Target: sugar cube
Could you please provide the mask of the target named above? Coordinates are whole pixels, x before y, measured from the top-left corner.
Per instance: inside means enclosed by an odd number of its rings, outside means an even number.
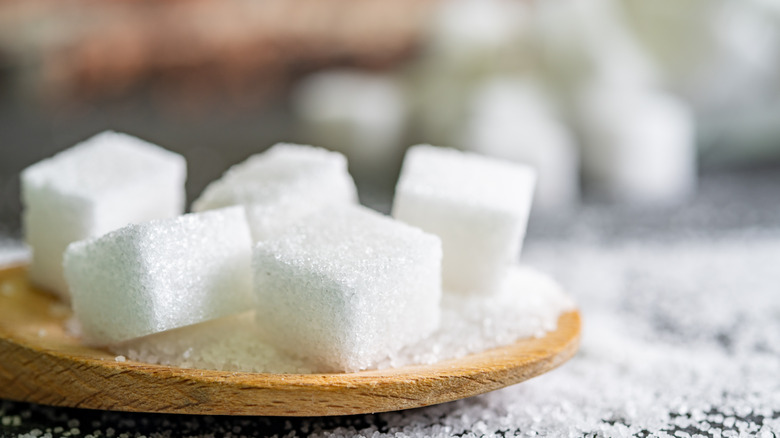
[[[506,0],[454,0],[439,3],[428,31],[427,48],[432,57],[456,60],[470,59],[475,64],[491,55],[501,54],[500,50],[510,47],[516,49],[516,42],[522,37],[525,30],[530,27],[528,9],[525,4]]]
[[[193,204],[192,209],[197,212],[234,205],[245,205],[253,238],[257,241],[265,239],[284,229],[292,221],[332,204],[349,204],[357,202],[357,192],[354,182],[348,172],[346,158],[339,153],[311,146],[280,143],[272,147],[266,152],[254,155],[229,169],[222,178],[211,183]]]
[[[32,249],[32,259],[29,272],[32,282],[67,299],[68,295],[62,269],[62,254],[71,242],[101,235],[126,225],[154,219],[173,217],[183,213],[185,198],[186,163],[183,157],[129,135],[108,131],[99,134],[71,148],[26,168],[21,175],[22,200],[24,205],[23,224],[25,239]]]
[[[442,276],[445,289],[467,293],[493,293],[501,287],[509,268],[518,256],[525,233],[535,185],[535,171],[527,166],[498,160],[471,153],[425,145],[411,147],[406,155],[394,198],[393,214],[395,218],[439,236],[442,240],[443,252]]]
[[[397,79],[387,74],[372,73],[356,70],[329,70],[313,74],[303,80],[293,94],[294,109],[300,122],[300,132],[309,139],[316,140],[319,144],[344,153],[359,172],[358,177],[376,180],[400,167],[401,144],[407,110],[402,89]]]
[[[470,117],[465,127],[465,145],[468,150],[532,166],[538,172],[534,206],[549,211],[570,207],[578,201],[580,192],[579,155],[572,135],[568,128],[555,113],[550,98],[538,87],[531,83],[514,79],[491,79],[477,89],[471,107]]]
[[[111,344],[244,311],[251,306],[251,259],[252,243],[243,207],[231,207],[223,209],[130,225],[97,238],[73,243],[67,249],[64,260],[65,275],[70,288],[74,313],[81,324],[86,341],[93,344]]]
[[[579,107],[585,142],[583,153],[583,172],[589,185],[597,195],[620,202],[655,204],[677,203],[686,199],[694,192],[696,183],[696,156],[694,120],[690,110],[682,101],[669,95],[647,89],[615,89],[606,85],[594,85],[583,94]]]
[[[257,245],[254,252],[255,294],[260,305],[257,309],[257,320],[264,337],[279,348],[306,358],[328,370],[349,372],[365,369],[395,351],[432,333],[439,325],[441,290],[441,244],[438,238],[361,206],[335,206],[299,221],[282,234]]]

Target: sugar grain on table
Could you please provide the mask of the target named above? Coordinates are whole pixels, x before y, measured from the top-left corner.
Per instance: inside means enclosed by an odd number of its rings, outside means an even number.
[[[107,131],[97,135],[67,150],[24,169],[21,175],[22,200],[24,205],[23,224],[25,239],[32,249],[32,258],[29,270],[30,279],[37,285],[67,298],[68,294],[62,270],[62,254],[71,242],[99,236],[128,224],[177,216],[183,212],[185,197],[186,164],[183,157],[129,135]]]
[[[64,257],[65,274],[70,288],[75,316],[80,322],[86,342],[94,344],[109,344],[189,325],[244,311],[251,306],[251,239],[243,207],[233,207],[128,226],[98,238],[74,243],[69,246]]]

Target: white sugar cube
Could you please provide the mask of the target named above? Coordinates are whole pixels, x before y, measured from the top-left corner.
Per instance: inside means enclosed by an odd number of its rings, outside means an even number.
[[[691,196],[695,189],[697,171],[694,120],[690,109],[679,99],[650,90],[636,89],[621,90],[597,84],[584,93],[579,109],[585,141],[583,152],[583,172],[590,186],[598,195],[617,201],[634,203],[663,204],[680,202]]]
[[[357,192],[354,182],[348,172],[346,159],[342,154],[311,146],[279,143],[265,152],[254,155],[230,169],[218,180],[211,183],[193,204],[193,211],[202,211],[234,205],[245,205],[253,238],[257,241],[265,239],[281,231],[291,222],[328,205],[357,203]]]
[[[67,288],[62,271],[62,254],[71,242],[101,235],[126,225],[153,219],[175,217],[183,212],[185,197],[186,164],[183,157],[129,135],[107,131],[25,169],[21,175],[22,200],[24,205],[23,224],[25,239],[33,251],[29,274],[33,283],[67,298]]]
[[[308,217],[295,224],[284,234],[257,245],[254,253],[255,293],[258,299],[257,320],[265,337],[278,347],[313,361],[319,366],[334,371],[355,371],[367,368],[401,348],[432,333],[439,324],[441,291],[441,244],[438,238],[361,206],[338,206]]]
[[[86,341],[95,344],[111,344],[244,311],[251,306],[251,257],[252,243],[243,207],[232,207],[224,209],[131,225],[96,238],[71,244],[65,253],[64,267],[71,294],[74,313],[81,324]]]
[[[296,89],[293,98],[295,111],[301,123],[300,130],[307,138],[327,147],[344,153],[362,176],[373,179],[393,171],[394,166],[401,154],[401,140],[406,120],[406,106],[402,89],[398,81],[390,75],[346,70],[332,70],[315,73],[304,79]]]
[[[470,57],[475,63],[487,56],[496,54],[498,50],[510,47],[517,48],[513,44],[521,38],[528,25],[528,8],[524,3],[504,0],[452,0],[438,4],[429,27],[427,38],[428,52],[437,58],[461,59]]]
[[[579,155],[573,138],[569,130],[555,114],[549,98],[533,84],[511,79],[492,79],[479,87],[471,105],[471,115],[465,127],[465,145],[468,150],[532,166],[538,174],[534,205],[548,211],[569,207],[579,200]]]
[[[500,289],[510,266],[516,261],[524,238],[535,185],[535,171],[528,166],[506,162],[471,153],[425,145],[411,147],[406,155],[394,198],[393,217],[440,237],[443,245],[443,282],[446,290],[470,293],[492,293]]]

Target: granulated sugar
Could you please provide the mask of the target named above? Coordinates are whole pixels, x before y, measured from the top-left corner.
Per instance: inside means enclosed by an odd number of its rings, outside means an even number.
[[[61,436],[75,427],[85,436],[127,437],[300,436],[329,437],[561,437],[748,437],[777,438],[780,434],[780,268],[780,211],[777,199],[778,176],[767,175],[757,179],[749,175],[741,183],[728,176],[703,180],[700,204],[656,215],[620,215],[607,211],[573,215],[573,225],[563,238],[530,236],[522,262],[551,274],[576,301],[584,320],[580,353],[559,369],[518,385],[461,401],[407,411],[370,415],[316,418],[227,417],[138,414],[48,407],[14,402],[0,402],[0,436]]]
[[[513,270],[503,291],[489,299],[446,293],[442,304],[442,321],[439,329],[431,336],[375,363],[372,367],[385,368],[416,364],[430,364],[509,344],[520,338],[544,335],[548,331],[555,330],[560,313],[574,308],[573,302],[550,278],[531,269],[518,267]],[[292,357],[259,340],[251,313],[145,337],[113,348],[113,352],[141,362],[196,368],[236,371],[287,373],[306,373],[327,371],[303,360]]]
[[[574,303],[552,279],[532,269],[525,267],[515,267],[510,273],[510,278],[502,291],[491,297],[484,297],[452,293],[443,294],[441,327],[433,336],[408,348],[378,364],[379,368],[395,367],[413,364],[431,364],[447,359],[462,357],[466,355],[509,344],[521,338],[544,336],[546,332],[556,330],[558,318],[562,312],[574,309]]]
[[[170,331],[127,342],[112,349],[114,353],[124,355],[129,359],[143,362],[192,368],[232,371],[286,373],[310,373],[315,371],[304,362],[288,356],[269,345],[258,340],[254,323],[254,313],[250,311],[242,314]]]
[[[710,436],[741,436],[780,431],[780,301],[777,296],[780,273],[771,261],[780,261],[780,234],[753,238],[733,237],[710,242],[646,243],[627,244],[606,249],[592,244],[564,244],[534,248],[527,253],[537,264],[546,266],[575,296],[584,314],[583,341],[579,356],[560,371],[487,397],[489,408],[507,412],[517,430],[556,431],[575,436],[593,433],[603,436],[646,436],[649,431],[664,437],[662,432]]]

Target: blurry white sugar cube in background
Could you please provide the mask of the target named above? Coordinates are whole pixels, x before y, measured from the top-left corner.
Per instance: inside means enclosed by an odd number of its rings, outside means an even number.
[[[549,98],[536,86],[520,79],[496,78],[485,83],[475,91],[470,107],[469,118],[465,126],[462,142],[466,149],[495,157],[529,165],[536,169],[538,177],[534,206],[546,210],[570,207],[578,202],[580,189],[579,166],[579,153],[573,137],[567,126],[556,115]]]
[[[447,59],[476,57],[480,58],[506,47],[516,41],[524,32],[527,6],[520,2],[508,0],[452,0],[441,2],[437,7],[426,34],[426,51],[435,58],[439,57]]]
[[[68,291],[62,271],[62,254],[71,242],[101,235],[126,225],[154,219],[174,217],[184,212],[186,165],[183,157],[137,138],[124,134],[106,131],[25,169],[21,175],[22,200],[24,205],[23,228],[25,239],[32,249],[32,259],[29,272],[32,282],[67,299]]]
[[[229,208],[130,225],[100,237],[74,243],[69,246],[64,257],[65,274],[71,291],[74,314],[80,323],[86,342],[102,345],[116,343],[245,311],[251,307],[251,253],[252,243],[243,207]]]
[[[406,128],[407,109],[402,87],[395,78],[387,74],[345,70],[332,70],[313,74],[303,80],[293,92],[293,105],[300,124],[301,135],[305,136],[305,140],[344,153],[352,165],[351,170],[361,177],[370,176],[377,172],[386,174],[394,168],[387,164],[395,162],[401,154],[402,139]]]
[[[417,63],[412,85],[420,91],[409,96],[416,101],[414,120],[423,141],[440,141],[484,154],[531,165],[539,171],[536,199],[537,209],[545,212],[576,204],[580,194],[581,174],[585,175],[596,197],[631,203],[670,203],[685,199],[696,189],[696,149],[693,116],[682,101],[674,102],[654,90],[666,84],[665,71],[637,36],[622,2],[611,0],[571,1],[551,0],[527,8],[500,1],[456,1],[443,2],[434,15],[424,48],[426,56]],[[623,109],[635,112],[642,107],[641,114],[619,114]],[[640,97],[621,100],[622,93]],[[448,50],[459,55],[447,55]]]
[[[312,215],[297,222],[286,232],[258,244],[254,252],[254,288],[257,299],[257,323],[266,340],[284,351],[306,358],[331,371],[356,371],[367,368],[402,348],[431,334],[439,326],[441,291],[441,243],[438,238],[361,206],[334,206],[317,215]]]
[[[569,1],[565,0],[550,0],[538,3],[532,20],[534,47],[541,61],[543,77],[555,85],[556,91],[565,95],[563,100],[570,100],[574,91],[591,76],[599,76],[615,83],[650,86],[658,84],[661,79],[661,70],[651,55],[642,45],[629,27],[619,2],[612,0]]]
[[[313,146],[279,143],[262,153],[253,155],[243,162],[233,166],[219,179],[209,184],[197,200],[193,202],[192,210],[197,212],[235,205],[245,205],[251,231],[255,241],[267,238],[277,233],[294,221],[329,205],[357,203],[357,192],[354,182],[347,169],[347,161],[342,154]]]
[[[681,202],[689,198],[695,190],[697,177],[695,127],[693,116],[688,106],[681,99],[653,90],[634,90],[610,87],[602,84],[585,89],[578,109],[583,133],[583,170],[585,178],[597,195],[611,200],[640,204],[672,204]]]
[[[410,102],[412,133],[417,142],[437,144],[460,144],[458,136],[466,117],[468,103],[474,86],[483,80],[483,75],[493,75],[496,71],[515,70],[524,63],[522,55],[526,54],[529,26],[529,4],[511,0],[454,0],[439,2],[424,33],[419,55],[405,70],[404,80],[408,90],[407,96]]]
[[[726,1],[715,2],[708,12],[709,19],[705,31],[712,37],[707,39],[702,53],[697,55],[703,61],[687,69],[693,71],[684,84],[695,103],[703,109],[719,109],[731,112],[735,106],[765,99],[768,90],[780,91],[780,9],[775,2],[763,2],[758,0],[740,2]]]
[[[533,168],[454,149],[418,144],[407,151],[393,202],[393,217],[441,238],[443,251],[442,274],[445,290],[457,292],[489,295],[499,290],[506,279],[509,268],[516,262],[525,234],[532,201],[536,177]]]

